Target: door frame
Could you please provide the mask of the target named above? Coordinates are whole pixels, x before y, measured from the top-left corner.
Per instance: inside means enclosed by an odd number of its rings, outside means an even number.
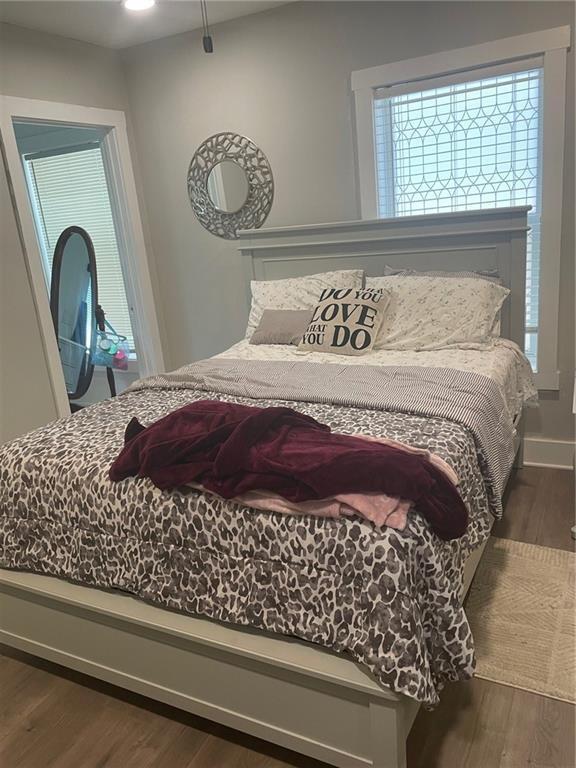
[[[108,129],[101,145],[108,181],[123,276],[137,352],[139,375],[148,376],[165,370],[157,316],[126,127],[125,113],[121,111],[0,95],[0,137],[6,164],[6,170],[15,205],[15,214],[20,231],[25,258],[56,408],[60,418],[69,415],[70,410],[57,342],[53,329],[40,245],[30,204],[27,185],[13,126],[13,119],[19,118],[32,121],[60,123]]]

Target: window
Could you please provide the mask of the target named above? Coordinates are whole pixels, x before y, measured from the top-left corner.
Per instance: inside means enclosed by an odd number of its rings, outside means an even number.
[[[97,260],[98,300],[105,311],[107,319],[117,332],[126,336],[133,352],[135,348],[119,253],[101,147],[96,143],[61,151],[40,153],[24,156],[24,163],[41,246],[47,280],[49,285],[54,250],[60,233],[71,224],[84,228],[89,234],[93,242]]]
[[[537,371],[535,379],[539,389],[559,390],[558,351],[560,268],[563,196],[566,57],[572,35],[569,25],[390,63],[353,72],[351,80],[355,101],[359,194],[362,218],[373,219],[382,216],[408,216],[416,213],[531,204],[527,274],[526,351]]]
[[[541,187],[541,119],[542,67],[471,79],[422,89],[418,83],[406,88],[380,89],[375,92],[373,103],[374,133],[379,217],[390,217],[507,206],[532,205],[527,221],[531,227],[527,244],[526,319],[526,352],[536,370],[539,299]]]

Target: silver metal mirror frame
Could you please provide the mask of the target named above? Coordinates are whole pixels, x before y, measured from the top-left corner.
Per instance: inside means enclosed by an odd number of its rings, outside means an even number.
[[[188,195],[194,212],[202,225],[213,234],[226,239],[238,239],[238,230],[258,228],[265,222],[272,205],[274,194],[274,185],[271,167],[265,155],[255,143],[247,137],[231,132],[221,132],[211,136],[198,147],[189,166],[187,180]],[[218,209],[211,200],[208,190],[208,180],[210,173],[215,166],[226,160],[235,162],[244,170],[248,183],[248,193],[245,203],[238,211],[229,213]]]

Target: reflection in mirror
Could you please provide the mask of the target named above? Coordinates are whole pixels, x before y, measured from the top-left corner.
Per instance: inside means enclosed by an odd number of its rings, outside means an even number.
[[[94,323],[97,297],[94,250],[89,235],[80,227],[69,227],[60,234],[54,253],[50,299],[51,309],[67,391],[71,400],[81,398],[89,388],[94,368],[90,361],[95,332]]]
[[[225,160],[215,165],[210,172],[208,179],[208,193],[212,202],[217,209],[226,213],[234,213],[240,210],[245,203],[248,196],[249,186],[245,171],[235,162],[231,160]]]

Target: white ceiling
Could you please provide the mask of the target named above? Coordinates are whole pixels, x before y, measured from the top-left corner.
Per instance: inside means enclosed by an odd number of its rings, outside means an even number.
[[[40,31],[63,36],[111,48],[123,48],[202,27],[200,4],[197,0],[157,0],[157,5],[146,11],[135,12],[126,10],[120,0],[69,0],[65,2],[58,0],[10,0],[0,2],[0,21]],[[209,25],[253,13],[284,4],[287,0],[207,0]]]

